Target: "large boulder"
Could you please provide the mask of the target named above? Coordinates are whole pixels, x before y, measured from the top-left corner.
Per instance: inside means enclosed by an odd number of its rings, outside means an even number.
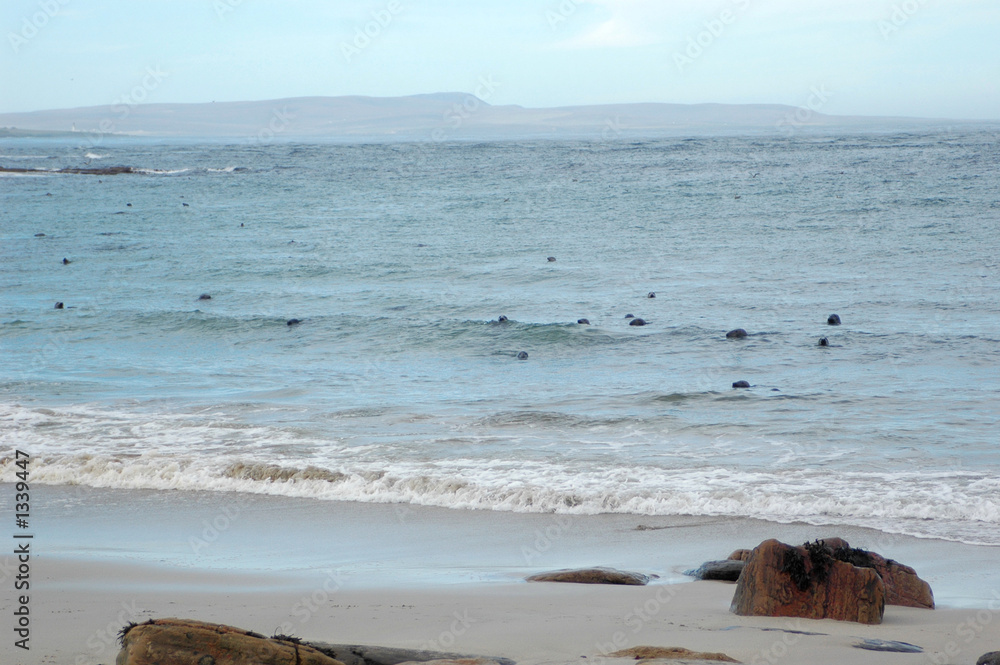
[[[731,553],[728,558],[730,560],[744,561],[748,560],[752,550],[748,549],[738,549]]]
[[[814,619],[826,618],[870,624],[881,624],[885,605],[885,585],[875,569],[857,567],[832,557],[828,549],[819,542],[800,547],[791,546],[772,539],[764,542],[754,549],[738,582],[731,607],[735,614],[747,616],[799,617]]]
[[[598,568],[556,571],[534,575],[525,579],[530,582],[559,582],[589,584],[635,585],[646,585],[650,578],[646,575],[640,573],[621,571],[609,568],[598,567]]]
[[[827,539],[820,542],[827,546],[833,558],[856,566],[874,569],[882,579],[886,589],[886,604],[929,609],[935,608],[932,589],[929,584],[918,576],[913,568],[883,557],[879,554],[861,549],[851,548],[847,542],[840,539]]]
[[[1000,665],[1000,651],[993,651],[985,654],[978,659],[976,665]]]
[[[152,620],[142,624],[125,626],[121,634],[122,648],[115,661],[119,665],[344,665],[337,660],[295,640],[274,638],[270,639],[252,632],[224,625],[172,618]]]

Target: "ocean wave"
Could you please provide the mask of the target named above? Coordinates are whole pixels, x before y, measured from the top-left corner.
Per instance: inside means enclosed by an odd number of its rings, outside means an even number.
[[[325,500],[410,504],[461,509],[590,515],[612,513],[647,515],[689,515],[761,519],[781,523],[802,522],[820,525],[848,525],[875,528],[885,532],[983,545],[1000,545],[1000,479],[968,472],[839,474],[821,470],[790,469],[768,472],[746,472],[717,467],[671,471],[624,467],[582,469],[553,464],[524,464],[517,461],[455,460],[451,462],[403,463],[386,461],[368,465],[346,462],[336,469],[313,465],[283,466],[264,461],[203,461],[197,457],[149,452],[129,455],[43,454],[34,457],[30,471],[33,483],[127,489],[239,492]],[[13,450],[0,459],[0,482],[16,482]]]
[[[98,159],[96,160],[104,159],[110,156],[109,154],[100,154],[91,152],[87,152],[84,156],[87,159],[92,159],[90,160]]]

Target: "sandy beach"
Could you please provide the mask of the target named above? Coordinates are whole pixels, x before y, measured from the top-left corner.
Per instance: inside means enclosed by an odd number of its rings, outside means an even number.
[[[33,542],[30,653],[13,649],[10,638],[2,645],[3,663],[96,665],[113,663],[118,648],[113,635],[128,621],[177,617],[224,623],[270,635],[281,632],[314,641],[416,648],[509,657],[521,663],[599,662],[614,650],[638,645],[669,646],[724,653],[745,663],[917,663],[974,663],[982,653],[1000,649],[1000,599],[996,549],[901,537],[862,530],[702,518],[659,518],[611,515],[578,517],[447,510],[394,505],[348,504],[260,496],[40,487],[36,499],[37,528]],[[737,617],[729,612],[733,583],[689,582],[683,571],[773,536],[792,543],[833,534],[913,565],[934,588],[940,609],[931,611],[888,606],[882,626],[829,621]],[[660,576],[647,587],[524,583],[523,576],[533,572],[585,565],[606,565]],[[861,639],[898,640],[923,647],[923,654],[883,653],[852,648]]]

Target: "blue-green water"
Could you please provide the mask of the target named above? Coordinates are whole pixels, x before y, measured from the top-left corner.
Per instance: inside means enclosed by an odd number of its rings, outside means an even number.
[[[994,130],[948,133],[672,138],[643,141],[347,145],[162,143],[122,139],[96,147],[27,139],[0,141],[0,165],[34,168],[129,165],[148,172],[128,175],[0,174],[0,457],[20,448],[35,455],[34,481],[131,488],[215,489],[344,500],[409,502],[450,507],[532,511],[731,515],[858,526],[973,543],[1000,544],[1000,258],[1000,154]],[[0,481],[13,480],[14,466],[2,459]],[[737,326],[751,333],[744,341],[725,338]],[[647,320],[646,327],[629,326],[628,313]],[[844,325],[826,325],[833,312]]]

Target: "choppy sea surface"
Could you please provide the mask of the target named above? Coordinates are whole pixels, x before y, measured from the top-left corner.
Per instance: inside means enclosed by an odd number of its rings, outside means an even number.
[[[1000,545],[1000,150],[995,127],[958,130],[630,140],[364,144],[239,144],[108,140],[98,146],[37,139],[0,140],[0,166],[48,169],[48,173],[0,174],[0,482],[15,480],[14,450],[31,452],[33,483],[265,493],[329,500],[414,503],[452,508],[588,514],[721,515],[864,527],[977,544]],[[106,176],[50,173],[56,168],[134,166],[140,173]],[[726,339],[734,327],[748,330],[747,339]],[[631,327],[628,313],[647,321]]]

